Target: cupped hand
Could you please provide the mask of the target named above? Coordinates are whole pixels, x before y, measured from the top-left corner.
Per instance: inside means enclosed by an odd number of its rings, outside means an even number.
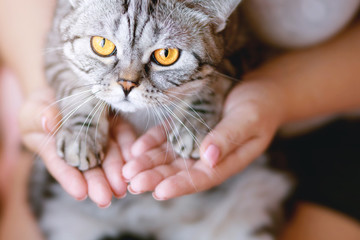
[[[125,144],[117,145],[114,138],[110,139],[107,153],[101,167],[96,168],[83,172],[66,164],[66,162],[58,156],[56,149],[55,140],[56,130],[60,125],[61,118],[59,112],[55,103],[52,89],[48,88],[44,88],[34,93],[25,99],[20,116],[20,123],[23,142],[32,151],[40,155],[50,173],[70,195],[78,200],[82,200],[88,197],[100,207],[105,207],[109,206],[113,195],[118,198],[123,198],[126,194],[127,183],[125,183],[121,175],[122,168],[124,163],[122,156],[128,154],[130,148],[126,147],[135,141],[135,135],[130,125],[123,121],[118,119],[116,123],[112,124],[112,136],[117,136],[116,142],[123,142]]]
[[[164,129],[157,127],[150,130],[136,141],[132,148],[133,160],[126,163],[123,169],[123,176],[130,182],[129,191],[135,194],[152,191],[155,199],[165,200],[184,195],[206,190],[218,185],[230,177],[240,172],[266,150],[283,119],[281,94],[278,93],[276,87],[266,80],[248,80],[237,86],[231,91],[225,103],[222,120],[218,124],[208,135],[201,144],[201,160],[182,159],[169,152]]]

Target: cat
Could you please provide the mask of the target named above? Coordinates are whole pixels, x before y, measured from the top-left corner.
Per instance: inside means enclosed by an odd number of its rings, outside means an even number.
[[[233,59],[249,46],[248,32],[238,7],[240,0],[58,0],[53,27],[49,34],[48,46],[51,50],[46,57],[46,73],[51,87],[55,89],[63,120],[56,134],[58,154],[69,164],[83,171],[101,165],[109,136],[109,111],[114,111],[130,121],[140,134],[150,127],[167,121],[171,128],[168,138],[177,154],[185,158],[199,159],[199,144],[209,131],[220,119],[224,100],[233,83],[246,69],[243,61]],[[45,176],[34,184],[50,197],[36,201],[40,208],[39,222],[48,239],[58,240],[69,239],[85,240],[126,238],[127,234],[136,234],[144,238],[181,240],[188,239],[237,239],[252,240],[273,239],[273,234],[263,230],[274,225],[269,212],[280,212],[282,202],[290,189],[290,183],[285,175],[266,167],[267,158],[261,157],[242,173],[210,191],[195,194],[161,203],[154,200],[151,195],[133,196],[114,201],[111,207],[105,210],[97,209],[89,200],[79,204],[64,193],[58,184],[46,180],[44,166],[38,165],[36,176]]]

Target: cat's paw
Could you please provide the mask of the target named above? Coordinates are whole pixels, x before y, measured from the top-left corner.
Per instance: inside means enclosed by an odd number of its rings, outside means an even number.
[[[184,158],[199,159],[200,157],[200,146],[202,141],[208,133],[210,129],[204,122],[200,120],[190,121],[189,118],[184,117],[174,120],[174,125],[172,131],[169,135],[169,140],[171,143],[175,152],[179,155]]]
[[[65,128],[60,130],[57,134],[57,147],[58,155],[64,159],[69,165],[76,167],[80,170],[83,171],[93,168],[100,165],[104,157],[104,152],[103,145],[95,140],[94,134],[83,134],[72,131]]]

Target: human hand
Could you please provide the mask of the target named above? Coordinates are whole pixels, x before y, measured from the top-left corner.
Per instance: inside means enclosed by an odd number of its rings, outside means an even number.
[[[49,87],[38,91],[27,97],[21,111],[20,118],[20,123],[23,141],[26,146],[31,150],[39,154],[43,160],[47,168],[50,173],[70,195],[78,200],[82,200],[88,197],[100,207],[107,207],[111,202],[113,194],[118,198],[125,197],[127,184],[123,180],[120,174],[123,166],[123,155],[129,154],[130,145],[135,141],[135,135],[130,126],[126,122],[119,120],[115,123],[110,125],[113,127],[111,136],[117,136],[116,141],[122,143],[118,146],[115,142],[115,138],[110,139],[107,153],[101,167],[82,172],[77,169],[70,166],[62,159],[57,155],[55,140],[56,130],[60,125],[60,117],[59,112],[54,102],[53,92]]]
[[[124,165],[123,176],[130,182],[129,191],[135,194],[139,194],[151,190],[155,199],[164,200],[209,189],[221,183],[233,175],[240,172],[266,149],[283,119],[282,99],[275,86],[269,80],[247,80],[234,88],[229,95],[224,106],[223,117],[219,123],[204,140],[201,145],[201,160],[182,159],[167,151],[166,135],[163,127],[157,127],[150,130],[135,142],[132,148],[132,154],[136,158]]]

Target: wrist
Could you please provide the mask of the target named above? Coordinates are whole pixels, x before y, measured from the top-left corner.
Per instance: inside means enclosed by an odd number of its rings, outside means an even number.
[[[242,84],[241,84],[244,92],[247,91],[251,93],[256,93],[256,98],[261,100],[260,104],[263,108],[267,108],[266,110],[271,112],[271,118],[275,125],[280,126],[287,122],[288,117],[289,119],[288,103],[286,93],[272,77],[261,75],[254,72],[245,76]]]

